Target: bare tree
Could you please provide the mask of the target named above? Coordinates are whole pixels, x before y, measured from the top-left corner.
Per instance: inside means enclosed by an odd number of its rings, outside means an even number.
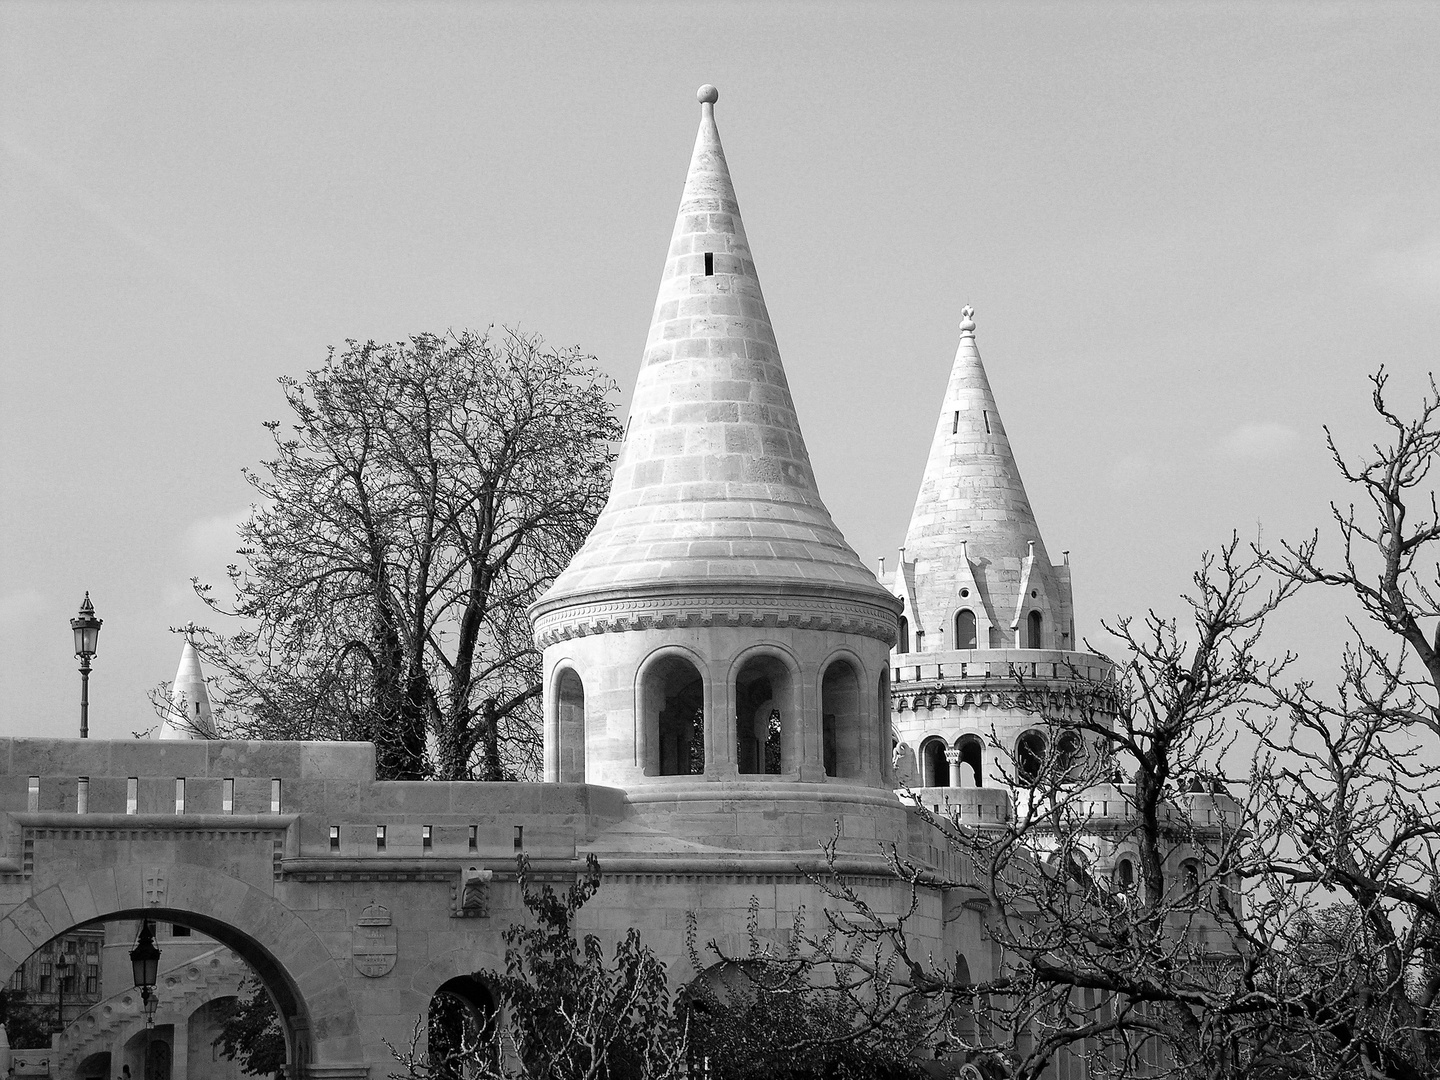
[[[275,456],[245,476],[260,497],[240,529],[242,562],[227,571],[233,596],[221,599],[209,584],[194,585],[213,611],[237,619],[238,630],[195,633],[194,644],[217,674],[219,704],[231,737],[374,739],[382,778],[534,776],[539,755],[540,664],[526,612],[579,548],[604,503],[619,428],[613,411],[614,382],[577,349],[549,349],[540,338],[507,331],[498,335],[418,336],[406,343],[350,345],[302,380],[281,378],[291,422],[269,421]]]
[[[1319,538],[1244,555],[1235,541],[1201,565],[1189,603],[1194,623],[1187,642],[1175,622],[1155,616],[1107,627],[1123,649],[1117,687],[1076,684],[1066,695],[1021,680],[1013,700],[1044,717],[1051,739],[1040,777],[1007,777],[1017,792],[1009,824],[983,829],[939,818],[950,839],[953,871],[895,860],[896,871],[914,886],[956,890],[981,911],[1000,962],[994,978],[974,983],[917,950],[905,920],[875,913],[837,878],[833,888],[847,935],[892,943],[912,993],[969,1003],[950,1018],[952,1042],[984,1070],[1007,1077],[1037,1077],[1061,1056],[1083,1056],[1093,1074],[1306,1080],[1369,1077],[1415,1080],[1440,1072],[1440,823],[1433,789],[1440,752],[1440,522],[1430,470],[1440,449],[1440,393],[1433,384],[1414,419],[1388,408],[1384,370],[1373,377],[1373,406],[1391,438],[1354,463],[1329,442],[1340,475],[1364,490],[1369,509],[1332,507],[1342,549],[1334,568],[1320,558]],[[1301,587],[1322,585],[1350,592],[1367,618],[1355,621],[1334,694],[1284,682],[1291,656],[1266,661],[1258,652],[1259,629],[1277,604]],[[1222,766],[1256,750],[1242,794]]]
[[[1266,587],[1262,564],[1233,538],[1195,572],[1188,629],[1154,612],[1105,627],[1119,647],[1115,680],[1091,681],[1072,669],[1064,688],[1017,676],[1006,703],[1032,712],[1048,734],[1041,761],[1001,766],[1002,779],[1013,791],[1008,822],[980,825],[920,809],[945,836],[949,851],[940,867],[891,855],[894,870],[912,888],[912,905],[897,916],[875,910],[837,874],[828,885],[837,905],[826,912],[843,948],[819,938],[811,944],[839,958],[859,949],[897,958],[890,1009],[914,1010],[917,997],[942,1019],[945,1049],[988,1076],[1038,1080],[1064,1060],[1084,1060],[1091,1076],[1167,1075],[1212,1078],[1250,1076],[1275,1001],[1269,972],[1275,943],[1257,932],[1239,902],[1243,877],[1259,873],[1251,826],[1256,808],[1231,796],[1221,764],[1231,749],[1236,723],[1291,661],[1259,659],[1257,644],[1265,619],[1297,586]],[[938,889],[980,914],[997,965],[991,977],[972,980],[967,964],[931,956],[914,923],[922,892]]]
[[[1340,476],[1365,494],[1360,506],[1330,507],[1341,550],[1333,566],[1321,559],[1316,542],[1284,545],[1266,560],[1287,582],[1337,588],[1356,600],[1365,618],[1350,621],[1352,639],[1341,657],[1339,682],[1333,694],[1320,693],[1311,682],[1274,688],[1279,718],[1255,727],[1265,752],[1254,782],[1268,813],[1263,821],[1269,871],[1263,885],[1298,928],[1296,954],[1308,957],[1289,974],[1303,993],[1283,1019],[1283,1040],[1292,1059],[1307,1061],[1308,1075],[1420,1078],[1440,1071],[1440,934],[1440,808],[1435,791],[1440,742],[1440,522],[1431,470],[1440,451],[1440,393],[1433,379],[1415,418],[1402,416],[1386,403],[1387,375],[1383,368],[1372,377],[1371,405],[1389,435],[1358,460],[1343,454],[1327,428],[1327,444]],[[1325,903],[1338,903],[1316,948],[1316,909]]]

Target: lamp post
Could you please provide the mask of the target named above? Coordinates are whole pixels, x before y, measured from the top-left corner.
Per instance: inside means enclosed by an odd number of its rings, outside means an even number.
[[[97,653],[98,634],[103,621],[97,618],[87,590],[77,617],[70,620],[74,637],[75,656],[82,662],[79,669],[82,679],[80,730],[80,738],[88,738],[88,680],[91,667],[90,660]]]
[[[154,990],[157,981],[160,952],[154,941],[155,923],[147,918],[143,923],[136,946],[130,952],[134,985],[141,990],[142,1004],[146,1020],[145,1060],[142,1071],[148,1078],[151,1056],[150,1033],[158,1003]]]
[[[64,1014],[64,997],[67,979],[76,962],[75,955],[67,951],[67,943],[62,941],[60,945],[56,961],[58,1002],[57,1007],[58,1030],[63,1033],[65,1027]]]

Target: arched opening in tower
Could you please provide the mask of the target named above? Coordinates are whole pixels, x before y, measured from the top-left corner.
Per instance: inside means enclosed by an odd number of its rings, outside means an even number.
[[[957,995],[961,1003],[956,1017],[952,1022],[956,1035],[965,1040],[975,1040],[979,1030],[975,1009],[971,1000]],[[973,982],[967,959],[962,952],[957,953],[953,976],[952,985],[959,987],[968,986]]]
[[[827,777],[857,778],[861,776],[863,731],[861,722],[859,680],[853,667],[846,661],[840,660],[828,665],[822,680],[822,717],[823,759]]]
[[[498,1010],[494,997],[483,983],[471,975],[454,977],[440,986],[431,997],[427,1013],[427,1057],[431,1075],[440,1080],[460,1080],[469,1075],[477,1057],[483,1058],[488,1050],[494,1049],[491,1038]]]
[[[1016,778],[1023,784],[1034,786],[1039,781],[1043,773],[1048,749],[1048,741],[1040,731],[1031,730],[1023,733],[1017,740],[1015,752]]]
[[[797,756],[793,730],[795,722],[791,674],[787,666],[776,656],[761,655],[748,660],[739,671],[735,685],[737,761],[740,774],[779,774],[793,767]]]
[[[1054,767],[1057,777],[1061,779],[1073,778],[1079,773],[1084,762],[1084,744],[1079,734],[1074,731],[1064,731],[1056,739]]]
[[[890,693],[890,675],[887,667],[880,672],[876,690],[877,744],[881,749],[881,759],[882,781],[886,787],[893,786],[895,781],[894,771],[895,754],[899,741],[892,728]]]
[[[556,719],[555,724],[554,775],[546,778],[559,782],[585,783],[585,698],[583,681],[573,669],[566,668],[560,672],[556,682]]]
[[[1028,634],[1027,647],[1031,649],[1041,649],[1043,618],[1041,612],[1032,609],[1028,617]]]
[[[977,735],[969,734],[958,739],[956,746],[959,752],[959,786],[971,786],[978,788],[983,787],[983,743]]]
[[[922,787],[951,787],[950,768],[945,753],[947,747],[945,741],[938,737],[932,737],[923,744],[921,751],[922,773]]]
[[[702,774],[705,766],[704,741],[704,700],[703,679],[694,665],[683,656],[664,656],[647,669],[644,682],[644,712],[651,750],[646,749],[647,775],[671,775]]]
[[[910,652],[910,639],[908,618],[901,616],[898,621],[898,639],[896,649],[897,653],[902,654],[906,654]]]
[[[963,609],[956,614],[955,621],[955,648],[961,650],[972,650],[977,647],[976,626],[976,618],[974,612],[969,609]]]

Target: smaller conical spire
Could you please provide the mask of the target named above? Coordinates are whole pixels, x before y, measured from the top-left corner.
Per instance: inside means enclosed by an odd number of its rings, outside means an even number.
[[[935,434],[906,539],[906,546],[915,562],[916,599],[928,642],[945,642],[953,648],[962,632],[956,618],[963,609],[972,612],[979,634],[978,647],[1024,647],[1037,638],[1050,648],[1068,647],[1069,599],[1067,583],[1055,578],[976,344],[974,309],[967,305],[961,310],[960,339]],[[1040,630],[1032,634],[1028,626],[1031,611],[1040,611]]]
[[[180,740],[216,737],[210,700],[198,654],[187,631],[178,669],[171,690],[171,708],[161,725],[158,737],[163,740]]]

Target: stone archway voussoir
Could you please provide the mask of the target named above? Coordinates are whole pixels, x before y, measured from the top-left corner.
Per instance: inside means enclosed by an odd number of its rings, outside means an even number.
[[[255,907],[262,908],[266,903],[275,904],[274,899],[247,884],[221,872],[207,871],[191,866],[173,865],[165,868],[171,875],[166,887],[165,906],[200,913],[232,926],[258,939],[260,935],[250,934],[255,919],[253,915],[247,922],[242,913],[252,894],[256,896]],[[145,896],[138,895],[139,906],[144,906]]]
[[[118,893],[115,879],[115,871],[113,867],[107,867],[90,873],[84,877],[96,909],[102,914],[119,909]]]
[[[53,885],[31,896],[31,901],[44,917],[48,926],[53,929],[52,937],[56,933],[62,933],[78,922],[74,917],[69,904],[59,886]]]
[[[35,904],[33,898],[25,901],[9,912],[4,921],[4,925],[15,932],[13,937],[0,931],[0,947],[12,954],[16,951],[14,947],[22,942],[29,946],[25,953],[26,957],[66,927],[58,930],[51,926],[43,911]]]
[[[56,884],[65,898],[75,924],[86,923],[100,916],[100,911],[95,901],[87,880],[65,879]]]
[[[473,976],[483,969],[490,968],[499,971],[504,971],[504,957],[491,955],[467,946],[461,946],[446,951],[415,971],[409,981],[409,989],[419,996],[420,1000],[428,1002],[438,988],[450,979],[462,976]]]

